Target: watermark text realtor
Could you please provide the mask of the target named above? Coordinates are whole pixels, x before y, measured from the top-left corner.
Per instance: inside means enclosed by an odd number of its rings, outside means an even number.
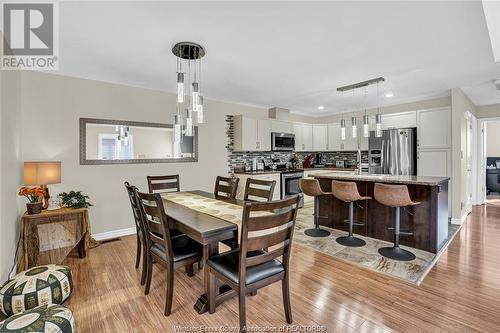
[[[1,69],[8,70],[24,69],[37,70],[57,70],[59,61],[58,57],[59,47],[58,3],[47,1],[38,1],[34,2],[0,2],[3,36],[1,58]]]

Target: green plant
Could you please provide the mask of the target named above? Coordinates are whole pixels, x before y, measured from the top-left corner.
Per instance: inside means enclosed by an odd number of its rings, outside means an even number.
[[[94,205],[92,205],[89,201],[88,202],[89,196],[82,194],[82,191],[75,191],[71,190],[73,191],[60,193],[59,196],[61,199],[64,206],[71,208],[87,208]]]

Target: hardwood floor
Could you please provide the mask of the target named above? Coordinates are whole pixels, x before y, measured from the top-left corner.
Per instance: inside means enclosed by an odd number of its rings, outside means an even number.
[[[294,325],[322,325],[330,332],[500,332],[500,206],[488,205],[474,208],[466,223],[424,281],[419,287],[338,261],[331,257],[299,245],[294,245],[292,249],[290,287]],[[118,241],[106,243],[89,251],[86,259],[78,259],[76,255],[65,262],[73,268],[75,291],[66,305],[74,311],[77,332],[175,332],[175,326],[206,326],[210,327],[237,326],[238,320],[237,299],[231,299],[217,309],[216,313],[199,315],[193,309],[193,305],[202,291],[202,272],[189,279],[183,271],[176,272],[172,313],[168,318],[163,316],[166,283],[165,269],[155,265],[150,295],[145,296],[139,283],[140,271],[134,269],[135,257],[135,235]],[[247,298],[247,325],[252,326],[272,326],[280,328],[286,324],[281,295],[281,287],[279,283],[260,290],[256,296]]]

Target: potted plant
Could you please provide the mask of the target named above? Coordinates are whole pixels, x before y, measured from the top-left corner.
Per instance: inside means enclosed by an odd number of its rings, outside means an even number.
[[[63,205],[69,208],[77,209],[80,208],[87,208],[93,205],[88,201],[89,197],[81,192],[83,191],[75,191],[71,190],[73,191],[60,193],[59,196],[61,199]]]
[[[41,200],[45,193],[45,189],[38,187],[22,187],[19,191],[18,195],[26,197],[28,200],[27,207],[27,211],[29,215],[37,214],[41,213],[42,209],[42,204]]]

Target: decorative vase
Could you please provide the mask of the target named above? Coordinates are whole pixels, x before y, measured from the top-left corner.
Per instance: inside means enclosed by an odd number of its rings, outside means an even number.
[[[30,215],[37,214],[41,213],[42,209],[42,203],[40,202],[33,202],[35,203],[30,202],[26,204],[27,208],[27,213]]]

